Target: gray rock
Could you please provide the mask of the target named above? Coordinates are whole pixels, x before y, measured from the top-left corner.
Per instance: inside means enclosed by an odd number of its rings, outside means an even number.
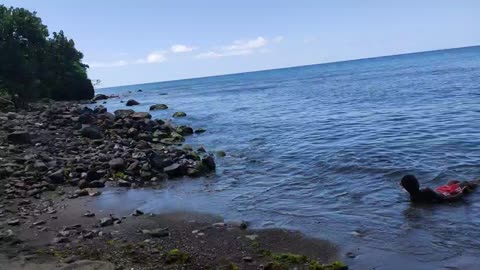
[[[131,99],[126,102],[126,106],[133,106],[141,104],[137,101],[133,99]]]
[[[66,237],[55,237],[52,242],[54,244],[64,243],[68,243],[71,241]]]
[[[158,238],[163,237],[169,236],[170,234],[168,230],[168,228],[156,228],[158,229],[148,230],[142,230],[141,232],[144,234],[149,235],[149,236]]]
[[[125,169],[125,162],[123,158],[114,158],[116,159],[112,159],[109,163],[110,169],[114,170],[115,171],[121,171]]]
[[[140,120],[147,119],[151,119],[152,117],[149,113],[145,112],[136,112],[130,115],[130,117],[134,120]]]
[[[131,183],[125,180],[118,180],[118,186],[123,187],[131,187]]]
[[[7,140],[9,143],[16,144],[30,144],[31,142],[31,138],[29,133],[24,131],[16,131],[7,135]]]
[[[163,110],[168,109],[168,106],[164,104],[157,104],[150,106],[150,110],[149,108],[150,111],[159,110]]]
[[[130,109],[122,109],[114,111],[114,114],[116,118],[120,118],[121,119],[129,117],[130,115],[134,113],[134,111]]]
[[[61,184],[65,182],[65,177],[63,168],[58,170],[52,173],[48,176],[50,180],[51,183],[56,184]]]
[[[114,224],[115,219],[111,217],[107,217],[100,219],[99,224],[100,222],[100,226],[103,227],[110,226]]]
[[[105,187],[105,182],[101,180],[97,180],[93,181],[89,183],[88,182],[88,187],[93,188],[101,188]]]
[[[20,220],[18,219],[11,219],[7,220],[7,225],[13,226],[17,226],[20,225]]]
[[[92,100],[93,101],[105,100],[108,99],[108,96],[107,96],[103,94],[97,94],[97,96],[96,94]]]
[[[140,210],[136,209],[134,212],[133,214],[132,212],[132,216],[139,216],[144,214],[144,212]]]
[[[94,126],[84,126],[80,131],[81,136],[91,139],[101,139],[103,138],[103,134],[101,130],[98,127]]]
[[[216,166],[213,156],[210,155],[202,159],[202,164],[208,168],[208,169],[212,171],[215,170]]]
[[[48,168],[45,163],[44,163],[40,161],[36,161],[33,166],[36,170],[43,171],[49,170],[48,169]]]
[[[185,167],[178,163],[175,163],[163,169],[164,173],[165,173],[172,177],[179,177],[185,175],[187,171]]]

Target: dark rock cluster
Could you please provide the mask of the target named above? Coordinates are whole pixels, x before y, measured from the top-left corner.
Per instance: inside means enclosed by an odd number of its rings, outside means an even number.
[[[39,197],[44,190],[55,190],[58,185],[69,185],[78,187],[79,191],[75,192],[72,197],[90,195],[80,190],[87,188],[101,188],[107,185],[116,185],[124,187],[133,187],[151,185],[169,179],[187,176],[194,177],[206,175],[216,170],[213,156],[206,153],[203,148],[195,151],[188,147],[180,148],[186,137],[195,133],[191,127],[183,126],[176,126],[168,121],[153,119],[149,113],[130,110],[118,110],[110,114],[102,105],[93,109],[68,102],[57,102],[48,104],[34,104],[31,111],[27,112],[0,114],[0,181],[0,187],[7,198],[18,198]]]

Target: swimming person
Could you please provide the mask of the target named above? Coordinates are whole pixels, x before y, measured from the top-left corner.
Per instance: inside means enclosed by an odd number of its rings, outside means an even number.
[[[451,181],[444,185],[439,187],[434,190],[427,188],[420,189],[419,183],[417,179],[414,175],[407,175],[402,178],[400,183],[403,188],[410,194],[410,199],[412,202],[425,203],[434,203],[451,202],[456,201],[462,198],[464,194],[471,192],[478,185],[478,181],[469,182],[467,181],[462,182],[458,181]]]

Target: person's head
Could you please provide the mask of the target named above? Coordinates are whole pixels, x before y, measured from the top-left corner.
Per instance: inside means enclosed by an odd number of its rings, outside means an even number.
[[[404,189],[410,193],[414,193],[419,191],[419,183],[417,179],[414,175],[405,175],[401,180],[401,185]]]

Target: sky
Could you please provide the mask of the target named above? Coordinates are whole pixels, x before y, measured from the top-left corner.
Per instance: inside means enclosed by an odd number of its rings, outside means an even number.
[[[480,1],[453,0],[393,1],[346,0],[318,1],[246,0],[238,1],[196,0],[172,1],[150,0],[102,0],[98,1],[56,0],[0,0],[1,4],[29,9],[38,13],[51,32],[63,30],[68,37],[74,39],[77,48],[84,53],[84,62],[90,65],[88,72],[90,78],[102,80],[99,87],[106,87],[181,79],[331,62],[421,51],[480,45]]]

